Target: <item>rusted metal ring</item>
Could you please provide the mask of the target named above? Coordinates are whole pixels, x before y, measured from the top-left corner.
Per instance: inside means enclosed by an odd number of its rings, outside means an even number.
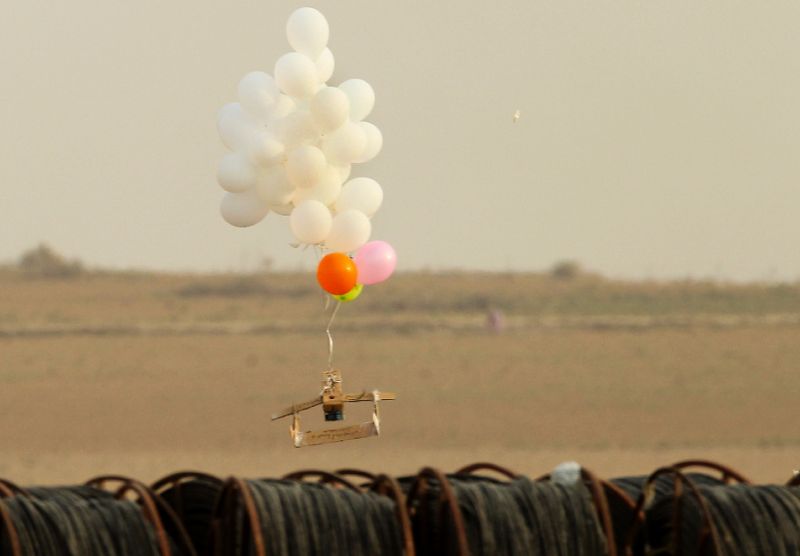
[[[156,501],[159,505],[160,510],[169,515],[171,520],[175,522],[176,528],[184,541],[191,547],[191,552],[195,554],[196,550],[189,536],[182,518],[185,510],[183,502],[182,487],[183,484],[190,481],[201,480],[220,486],[225,482],[218,477],[206,473],[194,471],[184,471],[171,474],[156,481],[150,488],[156,497]],[[174,506],[165,502],[160,496],[169,488],[173,488],[173,500]]]
[[[205,480],[217,484],[221,484],[225,483],[222,479],[213,475],[202,472],[194,471],[183,471],[168,475],[156,481],[150,487],[154,492],[158,493],[166,486],[177,486],[185,481],[198,480]]]
[[[607,501],[614,499],[621,503],[633,517],[636,528],[640,527],[644,519],[644,512],[640,512],[636,513],[636,502],[623,490],[615,484],[606,480],[600,479],[600,483],[604,491],[605,495]],[[619,544],[623,539],[618,538],[615,531],[614,541],[617,548],[619,548]],[[622,553],[621,551],[613,552],[609,551],[609,556],[614,556]],[[609,513],[611,509],[609,504]],[[612,526],[614,521],[612,518]]]
[[[155,529],[157,539],[162,556],[171,556],[171,551],[167,534],[153,498],[148,490],[146,486],[134,480],[128,480],[117,489],[114,493],[115,498],[122,500],[128,492],[133,491],[139,498],[139,502],[144,511],[145,518],[148,519]]]
[[[172,526],[172,529],[178,538],[174,539],[182,546],[188,556],[197,556],[197,552],[191,539],[184,525],[182,520],[173,508],[157,494],[153,493],[153,490],[147,489],[152,495],[160,517],[165,514]]]
[[[171,556],[171,552],[168,535],[163,521],[161,517],[162,513],[170,520],[177,535],[176,541],[180,544],[191,554],[195,554],[195,550],[182,523],[173,510],[152,490],[146,485],[135,479],[119,475],[102,475],[85,482],[87,486],[91,486],[113,492],[116,499],[123,499],[127,493],[132,492],[138,496],[138,502],[142,508],[146,519],[153,525],[161,554],[165,556]],[[112,490],[108,483],[120,483],[116,490]]]
[[[720,556],[718,534],[707,504],[694,482],[679,469],[674,467],[661,467],[652,473],[648,478],[636,503],[634,518],[624,545],[626,556],[633,556],[632,552],[634,540],[640,526],[645,521],[637,519],[640,513],[644,513],[644,507],[649,500],[649,490],[651,486],[660,476],[670,474],[674,476],[673,496],[675,500],[675,507],[673,513],[673,525],[679,525],[681,510],[682,485],[686,485],[697,501],[703,517],[703,528],[698,545],[703,546],[710,539],[712,543],[713,552],[714,556]],[[681,528],[679,526],[674,529],[676,534],[673,540],[673,554],[677,554],[677,548],[679,544]]]
[[[607,498],[601,481],[589,470],[581,465],[581,476],[585,483],[589,483],[589,490],[592,497],[595,509],[600,519],[602,527],[605,533],[608,553],[612,555],[617,554],[617,549],[612,520]]]
[[[15,496],[16,493],[7,486],[2,482],[0,482],[0,498],[7,498]]]
[[[334,474],[341,477],[356,477],[364,479],[371,483],[375,481],[377,475],[368,471],[359,469],[351,468],[343,468],[335,471]],[[367,484],[362,486],[368,486]]]
[[[693,467],[712,469],[722,474],[722,479],[725,484],[729,484],[732,480],[738,483],[749,485],[753,483],[737,471],[723,464],[708,460],[697,459],[695,460],[686,460],[675,463],[669,466],[670,467],[683,471],[688,468]]]
[[[454,473],[459,474],[464,474],[473,475],[480,471],[492,471],[503,476],[511,481],[522,476],[514,472],[505,467],[489,462],[477,462],[461,468]]]
[[[231,511],[231,508],[224,509],[226,500],[230,504],[235,504],[237,491],[241,497],[250,527],[256,556],[266,556],[266,546],[264,540],[260,521],[253,497],[247,482],[242,479],[235,477],[230,477],[226,482],[220,495],[215,512],[215,522],[224,515],[233,516],[235,512]]]
[[[11,556],[23,556],[18,533],[5,504],[0,497],[0,523],[2,523],[7,534],[9,543],[11,550]]]
[[[600,482],[604,489],[608,492],[612,493],[614,497],[622,501],[627,506],[630,511],[634,511],[636,507],[636,502],[623,490],[614,483],[601,479]],[[609,498],[607,493],[605,498]]]
[[[456,532],[459,556],[470,556],[470,551],[463,520],[463,517],[451,486],[445,475],[435,468],[430,467],[426,467],[419,472],[415,481],[412,485],[408,495],[407,502],[410,514],[414,512],[413,506],[413,502],[418,496],[421,497],[427,491],[429,479],[436,479],[440,486],[440,501],[446,502],[446,506],[450,511],[450,516]]]
[[[11,497],[16,495],[20,495],[29,496],[29,493],[24,489],[18,486],[10,481],[4,479],[0,479],[0,498],[7,497]]]
[[[337,474],[322,470],[309,469],[290,473],[283,476],[283,480],[291,480],[301,482],[310,477],[319,477],[319,482],[326,484],[338,484],[346,488],[348,488],[356,492],[361,492],[361,489],[345,478]]]
[[[374,478],[370,486],[371,490],[389,498],[395,502],[395,511],[403,532],[405,551],[406,556],[415,556],[415,548],[410,517],[408,511],[406,499],[397,481],[393,478],[385,474],[381,474]]]

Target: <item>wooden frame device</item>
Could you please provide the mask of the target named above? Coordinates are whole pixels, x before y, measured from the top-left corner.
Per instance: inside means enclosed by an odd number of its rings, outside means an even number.
[[[381,392],[377,390],[370,392],[353,393],[345,394],[342,388],[342,378],[340,370],[333,369],[323,372],[322,390],[319,396],[305,402],[295,404],[272,415],[271,420],[275,420],[290,416],[293,417],[290,431],[294,444],[297,448],[376,436],[380,434],[380,424],[379,401],[396,400],[396,394],[391,392]],[[354,402],[369,402],[373,402],[373,413],[371,421],[345,427],[326,429],[315,431],[301,431],[299,413],[322,404],[326,421],[339,421],[344,420],[344,404]]]

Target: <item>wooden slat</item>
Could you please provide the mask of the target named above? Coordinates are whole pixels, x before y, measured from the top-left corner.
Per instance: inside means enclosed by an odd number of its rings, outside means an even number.
[[[374,401],[373,392],[366,392],[356,393],[358,394],[351,393],[345,395],[345,401],[349,402]],[[392,392],[379,392],[378,395],[380,400],[396,400],[396,393]]]
[[[296,412],[303,411],[322,404],[322,400],[320,396],[311,400],[294,405],[284,409],[272,415],[271,420],[275,420],[292,415]]]
[[[307,401],[290,406],[272,415],[271,420],[275,420],[290,416],[296,412],[300,412],[314,407],[323,403],[322,397],[318,397]],[[349,402],[369,402],[374,401],[374,397],[373,392],[364,391],[359,393],[344,394],[344,401]],[[395,392],[377,392],[381,401],[395,400],[397,396]]]
[[[295,447],[303,447],[359,439],[378,435],[378,430],[374,421],[372,421],[342,428],[300,432],[296,433],[294,440]]]

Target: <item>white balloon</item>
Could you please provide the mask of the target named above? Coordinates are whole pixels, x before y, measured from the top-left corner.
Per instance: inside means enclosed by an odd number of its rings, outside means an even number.
[[[243,110],[242,106],[238,103],[229,103],[222,107],[218,113],[217,124],[219,135],[223,142],[229,149],[234,151],[246,149],[251,136],[258,130],[258,123]]]
[[[356,210],[362,213],[368,217],[372,217],[379,209],[383,200],[383,192],[381,186],[374,179],[363,177],[359,177],[351,180],[344,184],[340,195],[335,204],[335,210],[340,213],[349,210]]]
[[[221,202],[220,207],[220,212],[224,220],[230,224],[237,227],[246,227],[251,226],[261,221],[268,213],[268,206],[257,196],[253,190],[240,193],[226,193]]]
[[[319,83],[325,83],[331,78],[335,69],[335,59],[330,49],[326,47],[322,52],[315,62],[317,68]]]
[[[322,149],[330,163],[339,166],[343,166],[351,163],[360,157],[364,151],[366,146],[366,134],[360,126],[352,122],[347,122],[343,126],[331,133],[323,136]]]
[[[335,87],[322,87],[311,100],[310,105],[310,111],[315,121],[323,132],[336,130],[340,127],[348,120],[349,112],[349,101],[347,95],[342,91]]]
[[[318,74],[316,66],[308,56],[297,52],[291,52],[281,56],[275,64],[274,73],[277,83],[283,92],[294,97],[304,98],[313,95],[319,87]]]
[[[280,120],[286,117],[296,109],[296,104],[292,97],[281,93],[276,99],[270,111],[268,123],[271,125]]]
[[[318,142],[320,136],[320,132],[314,120],[309,111],[303,110],[295,110],[284,118],[274,121],[271,127],[278,139],[285,147],[289,151],[301,146]]]
[[[219,164],[217,174],[217,179],[220,186],[228,192],[237,193],[247,190],[255,185],[257,177],[257,173],[255,168],[248,158],[242,153],[235,152],[227,154],[223,157]]]
[[[316,200],[327,206],[333,205],[341,193],[342,185],[339,173],[332,166],[325,169],[319,180],[310,187],[296,189],[293,198],[293,203],[297,205],[307,200]]]
[[[361,79],[349,79],[338,86],[348,97],[350,101],[350,119],[354,121],[361,121],[372,111],[375,101],[375,93],[371,86],[365,81]]]
[[[256,193],[262,201],[268,205],[284,205],[290,203],[294,194],[295,189],[289,182],[284,169],[280,164],[259,172],[254,188]]]
[[[305,188],[310,187],[319,181],[327,167],[327,162],[325,156],[320,149],[314,146],[309,145],[299,147],[289,153],[286,164],[286,173],[290,182],[296,187]]]
[[[270,205],[270,210],[275,213],[284,216],[288,216],[293,212],[294,206],[291,202],[283,205]]]
[[[362,122],[357,123],[365,131],[366,137],[366,146],[363,153],[353,162],[362,163],[367,162],[377,156],[382,148],[383,142],[382,134],[377,126],[369,122]]]
[[[239,101],[246,112],[261,122],[266,122],[270,114],[272,108],[280,94],[280,91],[274,79],[269,75],[261,71],[252,71],[245,75],[240,81],[237,88]]]
[[[309,111],[310,101],[312,97],[308,97],[306,98],[293,98],[295,105],[296,110]]]
[[[261,131],[253,134],[247,150],[250,159],[254,164],[265,167],[268,167],[283,161],[285,157],[285,148],[282,142],[271,131]]]
[[[317,244],[322,242],[327,238],[332,226],[332,217],[328,208],[323,204],[318,201],[312,200],[307,200],[296,205],[290,216],[290,228],[295,237],[302,243],[313,244]]]
[[[323,14],[314,8],[304,7],[296,10],[291,14],[287,22],[286,31],[289,44],[297,51],[306,54],[313,59],[317,58],[326,46],[329,38],[329,25]]]
[[[368,241],[371,234],[371,224],[369,218],[361,212],[352,209],[338,213],[333,219],[329,234],[325,242],[326,247],[332,251],[345,253],[357,250]]]
[[[342,166],[332,166],[339,174],[341,184],[342,183],[346,182],[349,177],[351,173],[352,166],[349,164]]]

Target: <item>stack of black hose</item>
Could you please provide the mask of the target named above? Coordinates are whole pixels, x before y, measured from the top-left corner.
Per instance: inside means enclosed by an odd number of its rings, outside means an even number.
[[[215,526],[219,532],[217,547],[225,556],[295,556],[306,555],[345,556],[404,555],[403,533],[397,518],[395,502],[389,498],[370,491],[363,491],[342,486],[289,480],[264,479],[260,480],[230,480],[222,494]]]
[[[410,490],[409,499],[415,543],[417,554],[473,556],[506,555],[588,556],[605,555],[608,551],[605,538],[589,492],[582,482],[567,486],[550,482],[539,482],[520,476],[509,481],[500,481],[485,477],[464,474],[446,476],[447,485],[443,488],[440,478],[431,476],[424,479],[424,486],[414,485]]]
[[[26,493],[0,499],[4,512],[14,531],[0,527],[0,554],[15,555],[15,547],[25,556],[157,556],[161,554],[156,533],[150,522],[145,519],[140,506],[130,500],[118,500],[112,494],[96,488],[85,486],[71,487],[37,488],[28,489]]]
[[[648,509],[646,515],[646,533],[649,550],[688,555],[701,554],[718,554],[728,556],[788,556],[800,554],[800,487],[757,486],[738,484],[727,486],[698,486],[696,491],[683,487],[680,496],[664,496],[655,500]]]

